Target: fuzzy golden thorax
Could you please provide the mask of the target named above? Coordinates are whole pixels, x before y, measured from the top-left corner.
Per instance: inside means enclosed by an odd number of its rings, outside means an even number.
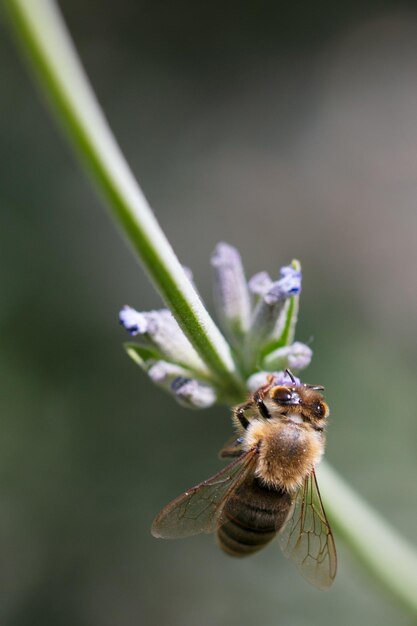
[[[299,488],[320,460],[324,452],[325,440],[324,430],[329,412],[328,407],[318,390],[306,385],[286,385],[274,386],[269,384],[255,392],[249,401],[236,409],[234,418],[242,437],[243,450],[257,449],[256,475],[268,487],[291,492]]]

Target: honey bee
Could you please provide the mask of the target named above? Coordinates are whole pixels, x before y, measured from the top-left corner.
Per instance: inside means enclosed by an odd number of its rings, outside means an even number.
[[[258,551],[278,535],[282,552],[294,561],[303,576],[312,584],[321,589],[327,589],[335,579],[337,562],[335,545],[331,529],[324,511],[316,479],[315,467],[323,455],[325,442],[324,428],[330,411],[322,395],[323,387],[297,383],[291,372],[287,370],[290,383],[276,384],[273,376],[244,403],[233,409],[233,420],[238,436],[219,453],[222,458],[233,457],[234,461],[214,476],[187,491],[167,505],[156,517],[152,526],[152,535],[161,538],[177,538],[216,531],[219,547],[230,556],[243,557]]]

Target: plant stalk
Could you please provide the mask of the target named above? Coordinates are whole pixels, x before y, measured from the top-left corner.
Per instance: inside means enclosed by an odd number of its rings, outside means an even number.
[[[97,187],[107,200],[107,205],[117,225],[127,239],[136,256],[140,259],[160,294],[211,373],[218,386],[239,402],[245,389],[228,344],[203,305],[157,221],[146,199],[132,173],[111,131],[88,80],[58,8],[52,0],[5,0],[12,24],[27,58],[52,107],[67,131],[67,135],[76,148],[81,159],[92,174]]]

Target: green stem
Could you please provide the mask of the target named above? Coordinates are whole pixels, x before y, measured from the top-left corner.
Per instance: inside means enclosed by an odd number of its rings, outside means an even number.
[[[417,555],[415,547],[411,545],[404,539],[359,496],[344,481],[328,464],[322,461],[317,471],[319,483],[326,511],[336,532],[340,535],[370,573],[390,592],[417,617]]]
[[[217,381],[222,381],[226,391],[240,402],[245,394],[244,385],[239,376],[228,345],[203,306],[157,222],[115,141],[87,80],[57,7],[50,0],[5,0],[14,28],[44,90],[66,128],[69,137],[76,146],[81,157],[95,177],[97,186],[106,197],[113,217],[148,271],[154,283],[186,334]],[[417,616],[417,554],[384,522],[326,465],[321,464],[320,479],[327,510],[335,528],[363,563],[388,590]]]
[[[16,33],[43,89],[65,127],[68,135],[91,172],[100,191],[106,196],[112,215],[145,267],[154,284],[218,384],[231,396],[239,400],[244,392],[244,384],[239,375],[229,347],[196,293],[158,223],[114,138],[91,88],[59,11],[55,4],[49,0],[5,0]]]

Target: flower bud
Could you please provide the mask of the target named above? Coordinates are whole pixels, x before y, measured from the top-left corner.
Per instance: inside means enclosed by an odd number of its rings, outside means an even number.
[[[215,302],[220,320],[225,332],[234,344],[238,343],[248,328],[250,312],[250,300],[243,267],[239,253],[235,248],[225,243],[219,243],[216,247],[211,259],[211,263],[214,269],[214,290]]]
[[[147,328],[147,324],[145,316],[131,307],[126,305],[119,311],[119,320],[121,325],[128,331],[130,335],[135,336],[139,334],[145,333]]]
[[[214,388],[197,380],[184,377],[178,377],[171,383],[171,388],[174,393],[176,398],[180,404],[188,408],[194,408],[198,409],[207,408],[215,403],[217,397]]]
[[[303,343],[299,342],[294,342],[292,345],[283,347],[275,350],[265,356],[262,362],[264,369],[271,370],[290,368],[292,370],[300,370],[305,368],[310,364],[313,352],[310,347]]]
[[[257,372],[248,378],[247,382],[247,386],[250,392],[253,393],[261,387],[265,385],[270,382],[271,376],[274,378],[273,383],[275,385],[284,385],[293,383],[292,379],[286,371],[279,371],[273,372],[261,371]],[[296,384],[301,384],[299,378],[294,377]]]
[[[289,298],[299,294],[301,287],[301,271],[291,266],[281,268],[281,279],[268,285],[267,275],[257,274],[252,280],[252,289],[257,289],[261,296],[253,311],[250,327],[245,342],[244,356],[247,367],[252,367],[256,364],[257,356],[262,349],[277,336],[277,333],[281,333],[285,325],[287,311],[285,307]],[[266,289],[263,293],[262,288]]]
[[[184,334],[170,311],[165,309],[141,313],[126,305],[120,312],[119,317],[122,324],[130,334],[137,337],[142,345],[154,348],[157,354],[163,357],[168,361],[182,365],[198,372],[208,374],[206,367]]]
[[[153,382],[159,386],[171,391],[171,388],[173,381],[181,377],[186,378],[192,375],[191,371],[169,362],[161,360],[159,360],[152,363],[147,371],[148,375]]]

